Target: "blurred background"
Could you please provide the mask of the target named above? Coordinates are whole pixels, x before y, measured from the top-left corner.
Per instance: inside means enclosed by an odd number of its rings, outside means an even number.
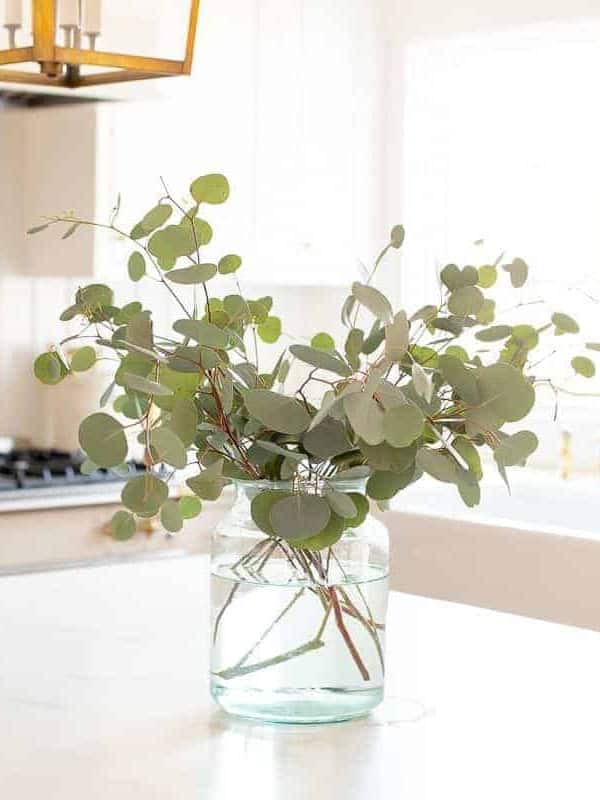
[[[0,85],[0,430],[6,450],[19,444],[65,451],[76,449],[78,419],[93,409],[106,383],[101,369],[50,390],[33,381],[31,358],[67,333],[57,317],[81,284],[110,281],[120,301],[138,298],[153,304],[157,326],[176,318],[176,308],[154,283],[126,281],[127,247],[103,231],[81,231],[65,242],[52,230],[31,238],[24,233],[44,215],[73,210],[80,216],[106,221],[120,193],[122,226],[127,229],[162,195],[161,175],[175,197],[184,197],[191,180],[203,173],[224,172],[233,190],[227,204],[209,210],[215,236],[205,255],[237,251],[245,261],[239,277],[247,294],[273,295],[287,335],[300,339],[320,330],[340,332],[338,311],[349,284],[371,265],[394,223],[406,225],[406,247],[389,258],[380,278],[383,289],[410,311],[437,298],[439,269],[448,262],[480,265],[517,255],[529,262],[531,279],[517,297],[498,295],[497,308],[531,305],[528,319],[546,319],[553,310],[575,315],[588,341],[599,341],[600,110],[596,109],[596,85],[600,64],[600,7],[592,0],[471,0],[457,4],[428,0],[202,0],[192,76],[58,92],[9,83]],[[600,411],[598,382],[563,372],[549,361],[539,369],[563,388],[557,411],[554,392],[548,389],[531,425],[543,442],[528,468],[549,477],[597,479],[600,466]],[[178,58],[188,0],[119,2],[105,3],[105,47]]]

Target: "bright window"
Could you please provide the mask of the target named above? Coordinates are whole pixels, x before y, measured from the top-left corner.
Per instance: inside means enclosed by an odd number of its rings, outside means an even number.
[[[450,262],[487,264],[505,250],[508,257],[521,256],[531,265],[531,280],[517,300],[532,304],[527,314],[541,324],[555,310],[574,314],[592,341],[600,340],[598,317],[600,290],[600,106],[597,101],[597,83],[600,72],[600,23],[596,22],[538,25],[502,32],[413,41],[405,48],[405,89],[403,189],[407,238],[403,275],[403,295],[411,306],[436,293],[436,268]],[[588,467],[596,463],[598,445],[590,434],[592,419],[598,417],[599,399],[561,399],[560,424],[565,428],[585,430]],[[551,377],[575,392],[598,391],[598,382],[572,376],[563,359],[561,369],[543,365]],[[513,292],[499,299],[499,309],[515,303]],[[548,299],[548,306],[533,304],[541,297]],[[594,415],[584,417],[586,405]]]

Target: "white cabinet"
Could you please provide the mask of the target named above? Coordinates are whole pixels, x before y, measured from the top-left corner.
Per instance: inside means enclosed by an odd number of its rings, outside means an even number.
[[[8,111],[16,161],[1,165],[13,187],[1,202],[11,206],[14,223],[1,225],[0,263],[14,271],[39,276],[122,278],[123,273],[122,245],[100,231],[81,230],[66,242],[53,230],[28,239],[23,232],[45,215],[72,210],[87,218],[106,221],[119,193],[123,196],[120,224],[127,231],[161,194],[161,175],[178,201],[186,196],[190,180],[203,173],[224,172],[233,188],[226,206],[209,209],[208,218],[215,228],[214,253],[239,252],[252,270],[253,280],[311,284],[347,282],[355,274],[357,258],[369,261],[383,237],[380,209],[383,101],[377,15],[360,0],[333,0],[325,5],[315,0],[258,0],[257,4],[228,0],[232,15],[221,14],[208,2],[199,37],[194,77],[160,84],[162,90],[173,89],[159,99]]]
[[[61,214],[72,210],[88,217],[94,214],[97,204],[97,183],[96,161],[99,106],[77,105],[64,107],[3,109],[0,115],[0,275],[19,275],[45,277],[84,277],[94,274],[96,235],[93,231],[83,231],[68,241],[63,241],[57,228],[33,236],[28,236],[26,230],[42,222],[44,217]]]
[[[98,118],[101,108],[91,104],[22,110],[23,149],[22,172],[22,204],[25,229],[37,224],[43,217],[72,211],[85,218],[93,218],[97,204],[97,182],[96,155],[98,143]],[[66,242],[60,238],[67,226],[56,227],[37,235],[27,236],[24,230],[15,233],[18,238],[23,240],[22,273],[38,276],[84,277],[94,275],[96,233],[90,229],[80,230]]]

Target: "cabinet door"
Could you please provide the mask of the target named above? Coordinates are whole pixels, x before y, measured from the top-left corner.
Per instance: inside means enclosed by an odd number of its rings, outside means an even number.
[[[21,271],[25,274],[43,277],[92,277],[95,269],[94,247],[97,234],[91,229],[81,229],[66,241],[60,237],[68,229],[68,223],[33,236],[26,236],[26,229],[40,223],[44,217],[72,213],[87,219],[93,218],[96,210],[96,135],[97,105],[78,104],[73,106],[22,110],[21,114],[23,135],[22,183],[20,189],[24,226],[14,234],[22,249]]]

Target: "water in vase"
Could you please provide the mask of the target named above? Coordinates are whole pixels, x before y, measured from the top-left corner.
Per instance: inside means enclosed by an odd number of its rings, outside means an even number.
[[[383,694],[384,624],[388,592],[386,572],[380,566],[343,561],[328,563],[326,572],[309,577],[292,572],[284,559],[272,558],[255,573],[225,560],[213,563],[211,579],[212,630],[211,692],[220,705],[232,714],[280,722],[313,722],[343,720],[364,715],[380,702]]]

